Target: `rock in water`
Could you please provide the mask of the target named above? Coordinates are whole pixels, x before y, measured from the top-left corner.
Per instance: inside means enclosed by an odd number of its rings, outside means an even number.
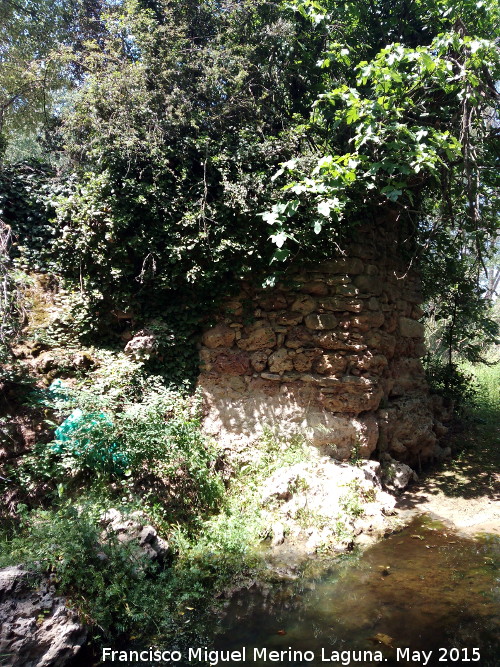
[[[74,658],[86,641],[87,637],[87,630],[79,621],[76,613],[66,607],[64,598],[56,596],[54,587],[49,580],[44,580],[36,590],[30,585],[29,574],[18,566],[11,566],[0,570],[0,666],[5,667],[64,667]]]

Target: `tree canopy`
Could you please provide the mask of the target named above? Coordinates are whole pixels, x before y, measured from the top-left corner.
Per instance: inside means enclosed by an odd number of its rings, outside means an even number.
[[[409,227],[409,253],[427,260],[428,284],[435,293],[444,260],[471,267],[460,275],[477,276],[498,230],[498,91],[500,62],[497,42],[499,9],[497,0],[399,0],[364,3],[333,0],[292,0],[284,3],[259,0],[74,0],[70,3],[21,1],[6,4],[2,58],[5,67],[0,89],[11,129],[24,116],[46,131],[53,172],[44,176],[35,198],[46,214],[35,235],[42,240],[30,260],[36,265],[50,265],[97,303],[146,311],[165,306],[174,290],[209,302],[217,290],[251,271],[270,276],[292,258],[325,256],[342,249],[343,239],[360,220],[375,219],[379,211],[389,209]],[[34,226],[6,197],[20,241]],[[50,89],[72,92],[45,107],[34,98]],[[50,63],[51,85],[37,84]],[[14,182],[4,168],[4,189]],[[57,17],[46,32],[43,23]],[[18,62],[12,80],[7,72]]]
[[[70,57],[64,58],[65,51],[73,55],[82,50],[84,41],[90,37],[95,38],[99,35],[99,17],[102,4],[101,0],[4,0],[0,7],[0,134],[4,134],[3,143],[10,143],[13,157],[23,153],[15,145],[49,124],[59,102],[59,96],[78,81],[79,77]],[[32,141],[29,149],[34,150],[35,146]]]

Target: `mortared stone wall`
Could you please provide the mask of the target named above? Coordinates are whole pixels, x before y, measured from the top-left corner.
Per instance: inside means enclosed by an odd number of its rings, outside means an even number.
[[[419,276],[401,259],[394,229],[386,224],[360,231],[342,256],[322,263],[294,267],[283,282],[271,289],[260,289],[247,283],[242,284],[240,293],[226,301],[217,318],[217,324],[203,333],[200,350],[201,368],[199,383],[205,402],[205,430],[229,448],[237,449],[260,437],[266,429],[285,435],[299,434],[328,454],[344,461],[355,454],[367,458],[373,455],[389,457],[412,464],[439,457],[443,453],[437,439],[446,430],[435,416],[436,400],[430,397],[420,359],[425,353]]]

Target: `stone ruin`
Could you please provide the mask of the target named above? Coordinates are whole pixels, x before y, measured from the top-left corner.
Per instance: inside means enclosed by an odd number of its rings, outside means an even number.
[[[201,369],[199,382],[206,408],[204,428],[226,448],[239,449],[261,437],[266,430],[288,436],[298,434],[327,454],[343,461],[355,456],[394,459],[414,465],[444,455],[437,439],[447,430],[442,424],[443,406],[437,397],[430,396],[421,361],[426,352],[423,341],[424,327],[419,321],[423,314],[419,275],[401,257],[396,228],[387,223],[358,230],[356,240],[349,244],[344,255],[330,261],[294,267],[283,282],[270,289],[263,290],[244,282],[238,295],[227,300],[218,315],[216,325],[204,332],[200,347]]]

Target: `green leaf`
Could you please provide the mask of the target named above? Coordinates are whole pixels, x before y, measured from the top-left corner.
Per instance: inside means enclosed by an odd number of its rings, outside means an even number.
[[[272,225],[276,224],[277,222],[281,220],[281,216],[278,213],[274,212],[269,212],[269,211],[260,214],[264,221]]]
[[[283,231],[281,231],[276,234],[270,236],[271,239],[274,244],[279,248],[281,248],[284,244],[287,238],[289,238],[288,234]]]
[[[290,255],[291,253],[288,249],[284,248],[283,248],[276,250],[271,261],[283,261],[287,259]]]
[[[289,217],[295,214],[300,204],[300,200],[296,199],[288,202],[284,210],[284,213]]]
[[[329,217],[330,215],[331,206],[331,202],[327,200],[323,200],[318,203],[317,208],[319,214],[326,216],[324,217]]]
[[[360,117],[358,108],[351,106],[348,110],[346,116],[346,121],[348,125],[349,125],[355,122]]]

